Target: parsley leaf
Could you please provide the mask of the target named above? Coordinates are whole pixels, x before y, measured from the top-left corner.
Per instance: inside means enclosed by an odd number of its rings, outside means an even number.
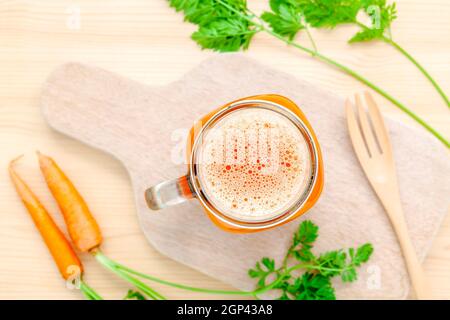
[[[369,41],[376,39],[380,39],[384,34],[384,30],[380,29],[367,29],[360,31],[353,36],[349,41],[349,43],[351,43]]]
[[[217,18],[205,25],[200,26],[198,30],[192,35],[192,39],[196,41],[203,49],[212,49],[221,52],[226,52],[237,51],[242,48],[247,49],[253,36],[258,30],[251,28],[248,22],[242,19],[235,19]]]
[[[361,6],[360,0],[297,0],[299,8],[303,14],[306,20],[312,27],[319,28],[325,27],[326,28],[333,28],[340,24],[347,23],[352,23],[356,21],[356,17]]]
[[[351,282],[357,280],[357,275],[356,268],[367,262],[373,252],[373,248],[371,244],[364,244],[356,249],[352,248],[348,249],[348,254],[342,250],[330,251],[320,255],[317,261],[320,269],[320,273],[325,276],[332,277],[340,275],[344,282]]]
[[[317,275],[309,272],[305,272],[301,277],[296,278],[293,284],[287,286],[280,298],[286,300],[291,298],[297,300],[334,300],[336,299],[334,291],[330,279],[326,277],[319,274]]]
[[[300,224],[298,229],[293,238],[292,245],[290,252],[296,259],[305,262],[313,260],[314,256],[311,251],[314,242],[318,236],[318,226],[314,225],[311,221],[306,220]]]
[[[217,18],[233,15],[228,8],[222,5],[216,0],[169,0],[169,5],[174,8],[178,12],[182,11],[184,13],[184,17],[186,21],[196,24],[201,25],[205,24]],[[233,8],[241,11],[245,9],[247,5],[245,0],[223,0],[223,2]]]
[[[321,269],[320,270],[321,274],[328,277],[333,277],[340,274],[346,268],[346,264],[347,254],[342,250],[337,250],[333,251],[330,251],[320,255],[317,262]]]
[[[365,244],[355,249],[351,248],[346,251],[342,249],[325,252],[316,257],[312,251],[313,245],[318,236],[318,226],[308,220],[304,220],[299,226],[293,237],[291,245],[283,261],[281,267],[277,268],[274,260],[266,257],[257,262],[254,268],[249,270],[248,275],[253,278],[258,279],[256,293],[260,293],[266,290],[281,290],[280,300],[289,300],[293,299],[300,300],[332,300],[336,299],[334,289],[331,283],[333,277],[340,276],[343,282],[351,282],[357,280],[357,268],[368,261],[373,251],[372,244]],[[288,261],[289,257],[294,257],[298,264],[292,266],[288,266]],[[296,271],[304,268],[304,273],[299,275]],[[269,276],[276,279],[269,283],[267,281]]]
[[[396,7],[395,3],[388,5],[385,0],[297,0],[297,7],[309,25],[316,28],[334,28],[341,24],[356,24],[362,29],[349,40],[350,43],[357,42],[374,40],[375,39],[382,39],[385,35],[385,31],[389,29],[392,21],[396,19]],[[371,26],[366,26],[357,20],[357,14],[363,10],[371,19]],[[285,1],[294,1],[292,0],[282,0]]]
[[[387,5],[385,0],[361,0],[361,8],[371,19],[372,24],[370,28],[358,23],[358,25],[362,27],[362,30],[353,36],[349,41],[350,43],[374,40],[377,39],[382,39],[385,35],[386,30],[390,28],[392,21],[397,18],[396,4],[394,3]]]
[[[254,269],[249,269],[248,273],[251,278],[255,278],[259,279],[257,285],[258,283],[258,287],[264,287],[266,284],[266,278],[270,275],[276,272],[275,269],[275,261],[266,257],[265,257],[260,260],[262,261],[257,262]]]
[[[210,49],[221,52],[230,52],[248,48],[252,38],[256,33],[260,31],[251,21],[251,16],[248,12],[246,0],[169,0],[170,5],[178,11],[182,11],[187,21],[198,25],[198,30],[192,34],[192,39],[198,43],[204,49]]]
[[[300,225],[296,233],[294,234],[293,243],[296,246],[300,244],[311,248],[315,240],[317,239],[318,235],[318,226],[313,223],[309,220],[304,220]]]
[[[350,255],[355,266],[359,266],[363,263],[366,263],[369,259],[371,255],[373,252],[373,247],[371,244],[367,243],[357,248],[356,254],[353,254],[354,250],[350,248]]]
[[[143,294],[137,291],[131,290],[132,289],[128,290],[127,295],[122,299],[125,300],[147,300]]]
[[[373,246],[368,243],[362,245],[356,249],[351,248],[348,250],[349,254],[348,255],[350,258],[350,262],[348,262],[341,275],[342,282],[351,282],[357,280],[357,273],[356,268],[360,266],[368,261],[373,252]]]
[[[305,28],[302,22],[302,16],[296,5],[294,5],[291,1],[287,0],[271,0],[270,5],[272,12],[264,12],[261,16],[262,19],[269,24],[273,31],[277,33],[282,36],[287,37],[290,41],[295,37],[300,30]]]

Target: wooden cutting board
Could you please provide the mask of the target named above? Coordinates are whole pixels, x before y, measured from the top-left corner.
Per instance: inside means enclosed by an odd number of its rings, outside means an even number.
[[[247,276],[247,271],[260,257],[269,256],[280,262],[290,241],[294,230],[303,219],[310,219],[320,226],[320,236],[315,247],[316,252],[358,245],[369,241],[374,245],[375,251],[369,263],[361,268],[359,280],[351,285],[335,281],[338,299],[384,298],[393,299],[407,298],[410,286],[400,249],[387,217],[364,175],[352,150],[346,127],[343,99],[288,74],[274,70],[238,54],[225,54],[216,56],[204,62],[176,82],[158,87],[148,87],[101,69],[76,63],[65,64],[52,73],[43,89],[41,103],[44,116],[53,128],[96,148],[103,150],[120,159],[129,172],[134,189],[138,216],[143,230],[150,243],[163,254],[243,290],[254,289],[255,282]],[[326,181],[323,194],[316,206],[300,219],[273,230],[247,235],[230,234],[218,229],[209,220],[195,200],[157,212],[148,209],[143,196],[146,188],[159,182],[185,174],[186,168],[182,163],[176,163],[182,154],[183,137],[196,119],[215,108],[238,98],[265,93],[276,93],[289,97],[301,107],[317,133],[324,156]],[[450,182],[443,173],[450,172],[450,163],[446,149],[429,134],[419,129],[413,129],[394,121],[388,121],[398,172],[402,199],[407,222],[414,245],[421,259],[425,257],[433,239],[449,207]]]

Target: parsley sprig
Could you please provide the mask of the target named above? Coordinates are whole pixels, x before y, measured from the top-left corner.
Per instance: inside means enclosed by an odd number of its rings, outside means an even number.
[[[384,90],[352,69],[319,52],[313,42],[312,49],[293,41],[299,30],[305,30],[310,38],[307,26],[328,27],[334,27],[342,23],[350,22],[356,19],[357,14],[361,8],[355,5],[362,1],[366,6],[362,8],[370,15],[374,15],[370,1],[384,4],[385,0],[270,0],[271,11],[258,16],[249,9],[246,0],[168,0],[170,5],[184,14],[186,20],[197,25],[198,29],[191,37],[203,48],[223,52],[235,51],[248,48],[254,35],[259,32],[265,32],[281,41],[302,51],[325,63],[330,65],[351,76],[369,87],[391,102],[425,128],[449,148],[450,144],[442,135],[416,114]],[[385,6],[380,24],[385,30],[389,29],[390,25],[396,14],[395,7]],[[369,34],[369,27],[365,27],[362,34],[353,36],[353,42],[374,39],[378,36],[378,31]],[[391,39],[386,37],[386,41],[393,45],[410,59],[426,75],[426,71],[409,55]],[[326,6],[313,9],[309,6],[308,16],[304,12],[307,4],[319,3]],[[433,79],[428,75],[435,87],[439,88]],[[338,2],[340,4],[335,6],[329,5]],[[441,95],[445,97],[444,93],[440,90]]]
[[[304,23],[314,28],[334,28],[342,24],[352,24],[358,26],[360,29],[353,37],[349,39],[349,43],[364,42],[375,40],[382,41],[392,46],[396,49],[415,65],[430,82],[445,102],[448,108],[450,105],[449,99],[438,84],[418,61],[413,58],[408,52],[392,39],[391,32],[391,24],[397,17],[396,2],[388,4],[386,0],[270,0],[272,12],[263,14],[262,17],[273,29],[278,28],[281,35],[285,35],[286,30],[283,25],[276,21],[282,16],[276,8],[283,7],[297,17],[302,17]],[[368,26],[358,20],[358,13],[363,13],[370,17],[371,22]],[[291,41],[295,36],[296,34],[288,34]]]
[[[125,300],[147,300],[147,299],[141,292],[131,289],[129,291],[128,289],[127,295],[122,299]]]
[[[262,20],[266,21],[271,27],[273,31],[282,36],[286,36],[289,40],[293,40],[299,31],[306,28],[302,20],[303,16],[296,6],[286,4],[280,1],[271,1],[270,5],[272,12],[264,12],[261,16]]]
[[[361,246],[355,249],[351,248],[346,251],[342,249],[330,251],[324,253],[317,256],[312,251],[313,245],[318,236],[318,227],[307,219],[306,221],[302,222],[293,237],[292,244],[286,254],[280,267],[276,268],[275,260],[265,257],[258,261],[254,268],[249,270],[249,276],[258,280],[257,283],[257,290],[262,290],[267,287],[267,279],[276,279],[271,282],[272,288],[281,290],[281,295],[278,299],[323,300],[335,299],[335,293],[331,283],[333,277],[339,276],[343,282],[351,282],[357,280],[357,268],[368,261],[373,251],[372,245],[368,243]],[[294,272],[300,270],[307,270],[304,273],[299,275]],[[296,263],[290,267],[289,260],[293,260]]]
[[[96,255],[109,267],[119,272],[149,280],[161,284],[189,291],[216,294],[222,294],[258,297],[272,291],[281,293],[278,299],[289,300],[336,300],[335,291],[330,280],[335,277],[340,277],[343,282],[352,282],[357,280],[357,268],[368,261],[373,251],[372,245],[367,243],[355,248],[335,250],[316,255],[312,251],[314,242],[318,237],[318,226],[307,219],[301,223],[293,236],[291,244],[281,264],[277,266],[275,260],[265,257],[256,263],[254,268],[248,270],[248,275],[256,280],[256,288],[252,291],[242,291],[214,290],[189,286],[161,279],[126,267],[104,256],[100,252]],[[131,290],[126,298],[141,298]]]

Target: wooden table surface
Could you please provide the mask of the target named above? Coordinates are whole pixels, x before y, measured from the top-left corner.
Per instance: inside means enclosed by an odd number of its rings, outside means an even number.
[[[182,16],[169,7],[166,0],[95,1],[91,0],[0,1],[0,169],[0,299],[80,299],[80,292],[67,290],[35,228],[13,189],[6,172],[8,161],[19,154],[26,154],[18,169],[52,213],[57,213],[57,209],[38,171],[34,151],[38,149],[56,157],[84,195],[101,226],[105,237],[104,250],[109,256],[125,264],[166,279],[201,287],[229,289],[226,285],[162,256],[146,242],[138,226],[130,183],[127,173],[118,161],[109,156],[53,131],[48,127],[40,113],[38,102],[40,89],[48,74],[59,64],[69,61],[81,61],[103,67],[150,85],[164,84],[176,80],[192,67],[214,53],[200,50],[189,38],[194,26],[183,22]],[[393,49],[382,43],[347,45],[346,40],[355,29],[351,27],[341,27],[334,31],[312,32],[320,50],[354,68],[388,90],[450,139],[450,112],[441,99],[419,72]],[[450,2],[446,0],[398,0],[398,20],[394,23],[393,32],[395,39],[410,51],[423,64],[442,86],[445,92],[450,93]],[[306,78],[311,82],[346,97],[365,87],[353,79],[263,34],[258,33],[247,55],[281,70]],[[424,265],[436,298],[450,298],[450,217],[446,217]],[[82,256],[86,271],[86,281],[107,298],[121,298],[130,286],[104,270],[89,256]],[[186,292],[156,285],[169,298],[224,298]],[[409,123],[414,123],[389,103],[379,98],[385,113]],[[266,7],[267,0],[253,0],[250,7],[258,11]],[[443,173],[443,179],[449,179],[449,173]]]

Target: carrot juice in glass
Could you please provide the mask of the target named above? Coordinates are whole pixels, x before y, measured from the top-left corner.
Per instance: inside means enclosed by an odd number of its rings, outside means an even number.
[[[214,223],[223,230],[239,233],[257,232],[279,226],[300,216],[311,208],[317,201],[321,193],[324,181],[323,164],[319,143],[311,126],[299,107],[289,99],[279,95],[267,94],[244,98],[228,103],[206,115],[196,123],[189,133],[187,153],[188,166],[186,175],[180,178],[163,182],[146,190],[145,196],[150,209],[157,210],[195,198],[199,201],[205,212]]]

